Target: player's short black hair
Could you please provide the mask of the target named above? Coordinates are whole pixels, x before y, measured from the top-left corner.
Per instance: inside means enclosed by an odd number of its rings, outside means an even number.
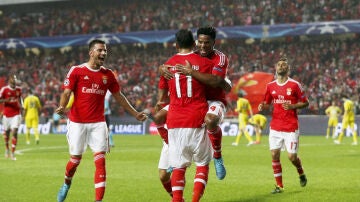
[[[181,29],[176,33],[175,38],[176,36],[176,43],[177,43],[179,48],[190,48],[194,45],[195,41],[193,35],[191,31],[187,29]]]
[[[91,50],[95,44],[106,44],[105,41],[104,41],[100,39],[96,39],[92,40],[89,44],[88,48],[90,49],[88,50]]]
[[[210,26],[205,26],[207,27],[200,27],[197,31],[197,36],[198,38],[200,34],[209,36],[214,40],[216,39],[216,30],[215,28]]]

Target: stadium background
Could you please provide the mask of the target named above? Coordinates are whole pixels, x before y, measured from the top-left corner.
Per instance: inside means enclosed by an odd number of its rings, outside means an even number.
[[[284,0],[280,1],[230,1],[190,1],[110,0],[105,1],[83,0],[57,1],[36,3],[31,1],[0,1],[0,76],[0,85],[4,86],[8,73],[16,73],[20,79],[24,97],[30,87],[39,95],[44,106],[41,116],[42,124],[52,124],[52,116],[61,92],[60,87],[65,74],[72,65],[87,61],[87,40],[93,37],[106,37],[110,44],[109,55],[106,66],[114,70],[123,88],[123,92],[137,109],[151,112],[156,100],[157,67],[175,52],[171,35],[180,28],[189,28],[193,30],[200,26],[209,25],[215,26],[219,31],[216,47],[230,57],[229,76],[235,86],[239,80],[250,73],[263,72],[273,74],[275,60],[285,53],[290,61],[292,68],[291,77],[303,83],[311,104],[308,109],[300,111],[301,130],[302,134],[324,134],[326,123],[324,111],[333,99],[338,101],[338,106],[342,105],[339,98],[341,94],[348,94],[355,103],[359,115],[360,42],[359,38],[360,26],[360,6],[357,0],[331,1]],[[124,129],[121,134],[131,133],[144,134],[151,131],[150,122],[139,125],[120,108],[112,102],[113,124],[114,128]],[[223,127],[233,131],[237,131],[234,94],[237,88],[228,97],[230,107]],[[117,36],[132,38],[129,42],[118,40]],[[247,91],[247,98],[252,99],[251,91]],[[72,44],[70,38],[81,42]],[[298,28],[306,27],[305,31]],[[233,124],[235,129],[228,126]]]

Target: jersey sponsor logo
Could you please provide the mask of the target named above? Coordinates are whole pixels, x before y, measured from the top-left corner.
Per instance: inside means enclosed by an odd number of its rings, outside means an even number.
[[[82,88],[82,93],[96,94],[105,95],[106,91],[98,88],[101,87],[97,84],[93,83],[91,86],[91,88],[83,87]]]
[[[281,104],[286,103],[291,104],[291,101],[289,100],[278,99],[274,99],[274,104]]]

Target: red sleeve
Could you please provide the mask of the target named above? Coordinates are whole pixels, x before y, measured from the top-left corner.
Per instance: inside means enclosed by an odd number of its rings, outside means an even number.
[[[162,76],[160,76],[159,83],[158,84],[158,88],[161,89],[168,89],[168,85],[166,79]]]

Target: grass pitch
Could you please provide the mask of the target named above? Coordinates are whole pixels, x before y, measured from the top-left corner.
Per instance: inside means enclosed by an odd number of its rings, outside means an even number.
[[[202,201],[217,202],[284,201],[359,201],[360,195],[360,146],[350,146],[352,138],[345,138],[342,145],[334,145],[332,139],[327,139],[323,136],[302,136],[299,153],[308,179],[307,187],[300,187],[296,170],[287,158],[287,152],[282,152],[281,157],[285,193],[270,195],[275,183],[272,171],[270,153],[268,149],[267,136],[263,136],[262,144],[246,147],[246,140],[242,139],[238,147],[230,146],[236,137],[223,137],[223,153],[227,174],[226,178],[221,181],[216,179],[213,162],[211,162],[209,181]],[[17,161],[12,161],[0,156],[0,201],[13,202],[43,202],[56,201],[56,195],[63,181],[65,166],[69,157],[65,135],[51,135],[41,136],[40,145],[26,145],[24,136],[20,134],[17,149]],[[107,156],[107,187],[104,202],[154,202],[171,201],[169,197],[160,184],[157,167],[161,144],[160,138],[156,136],[122,136],[118,135],[113,137],[116,145]],[[93,182],[94,166],[91,152],[88,148],[76,173],[66,201],[73,202],[94,201],[94,186]],[[188,169],[186,177],[187,181],[184,197],[186,201],[191,201],[191,196],[195,166],[193,165]]]

